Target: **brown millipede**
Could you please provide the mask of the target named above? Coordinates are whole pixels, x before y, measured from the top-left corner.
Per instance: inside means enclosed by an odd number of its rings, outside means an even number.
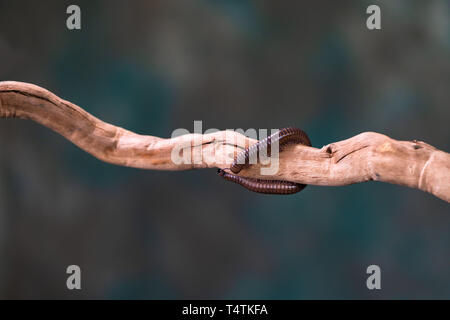
[[[307,146],[311,146],[310,140],[306,133],[300,129],[288,127],[282,129],[268,137],[249,147],[237,155],[230,168],[232,173],[228,173],[221,169],[217,172],[225,179],[237,183],[250,190],[255,192],[269,194],[291,194],[296,193],[304,189],[306,185],[287,181],[277,180],[266,180],[240,177],[236,175],[244,168],[250,166],[250,160],[259,155],[261,150],[266,150],[267,156],[271,156],[271,144],[277,141],[281,150],[282,146],[292,143],[302,144]]]

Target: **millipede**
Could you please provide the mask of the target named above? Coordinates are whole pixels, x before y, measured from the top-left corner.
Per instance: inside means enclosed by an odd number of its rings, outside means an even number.
[[[271,147],[273,143],[278,142],[279,148],[281,152],[283,147],[289,144],[300,144],[308,146],[311,146],[311,142],[307,134],[302,129],[287,127],[289,128],[284,128],[249,147],[237,155],[229,169],[233,173],[229,173],[222,169],[218,169],[218,174],[226,180],[237,183],[249,190],[255,192],[267,194],[291,194],[299,192],[304,189],[307,185],[281,180],[267,180],[241,177],[237,175],[241,170],[251,165],[250,159],[261,158],[261,151],[266,151],[267,156],[271,157]]]

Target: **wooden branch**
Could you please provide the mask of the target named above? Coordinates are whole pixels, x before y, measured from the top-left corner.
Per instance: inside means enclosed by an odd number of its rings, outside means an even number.
[[[168,139],[137,134],[101,121],[79,107],[40,87],[30,84],[9,81],[0,83],[0,117],[7,118],[13,117],[33,120],[59,133],[82,149],[103,161],[118,165],[147,169],[164,170],[185,170],[197,168],[228,168],[237,152],[257,141],[233,131],[221,131],[209,134],[190,134]],[[261,167],[257,164],[241,171],[241,176],[269,179],[278,179],[307,184],[327,186],[339,186],[374,180],[407,186],[428,192],[450,203],[450,154],[439,150],[423,142],[417,141],[398,141],[374,132],[365,132],[346,140],[329,144],[320,149],[298,145],[290,146],[280,154],[278,173],[270,176],[261,175]],[[182,153],[187,151],[193,163],[173,163],[172,158],[172,150],[178,150]]]

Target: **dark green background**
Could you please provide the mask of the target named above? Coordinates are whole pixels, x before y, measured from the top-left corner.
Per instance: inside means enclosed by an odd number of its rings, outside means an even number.
[[[218,178],[214,169],[183,172],[160,172],[118,167],[98,161],[53,132],[30,121],[0,120],[0,298],[244,298],[248,299],[373,298],[450,298],[450,204],[414,189],[374,182],[342,187],[307,187],[301,194],[285,197],[257,195]],[[205,1],[44,1],[0,0],[0,80],[15,80],[38,84],[79,105],[103,120],[139,133],[168,137],[177,128],[193,129],[193,120],[203,120],[203,128],[273,128],[296,126],[306,130],[316,148],[367,131],[381,132],[399,140],[421,139],[443,150],[450,151],[450,52],[449,1]],[[82,268],[82,290],[77,292],[66,290],[66,266],[76,264]],[[382,267],[382,291],[369,291],[366,287],[366,268],[373,263]],[[65,27],[67,5],[78,4],[82,11],[82,31],[70,31]],[[378,3],[382,11],[382,31],[369,31],[366,27],[366,7]]]

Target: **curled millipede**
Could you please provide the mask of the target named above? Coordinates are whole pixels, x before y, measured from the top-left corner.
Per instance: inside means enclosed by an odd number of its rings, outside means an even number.
[[[230,168],[231,174],[219,168],[218,174],[225,179],[239,184],[251,191],[268,194],[291,194],[296,193],[304,189],[307,185],[287,181],[277,180],[268,180],[247,178],[236,176],[240,171],[250,165],[250,160],[256,157],[260,157],[261,151],[266,151],[267,156],[271,157],[271,145],[277,141],[281,152],[282,147],[290,143],[301,144],[311,147],[311,143],[309,138],[305,132],[296,128],[283,128],[274,134],[247,148],[237,155]]]

